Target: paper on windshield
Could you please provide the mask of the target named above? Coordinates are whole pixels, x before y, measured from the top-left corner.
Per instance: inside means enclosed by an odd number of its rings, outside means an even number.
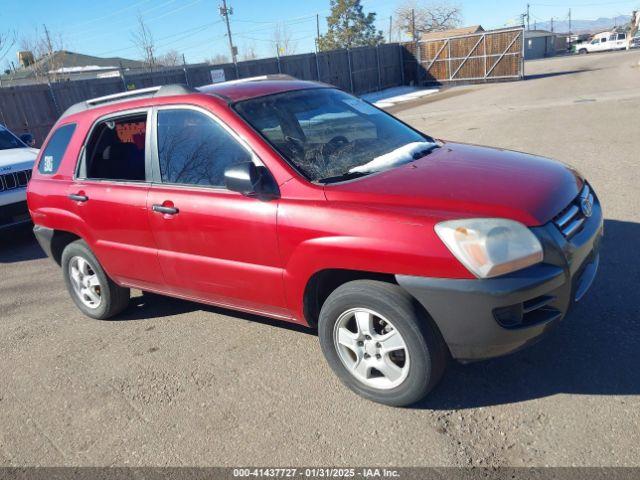
[[[374,115],[382,113],[377,109],[368,103],[359,99],[353,98],[351,99],[346,99],[342,101],[352,108],[363,114],[368,115]]]
[[[367,163],[350,169],[349,173],[363,173],[383,170],[401,164],[410,162],[414,160],[413,156],[419,152],[433,147],[435,143],[427,142],[412,142],[396,149],[386,154],[377,157]]]

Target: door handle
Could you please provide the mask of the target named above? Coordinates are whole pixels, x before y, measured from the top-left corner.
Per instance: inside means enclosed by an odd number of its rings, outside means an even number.
[[[175,207],[164,206],[162,205],[154,204],[152,207],[152,211],[160,213],[170,215],[174,215],[178,213],[179,213],[179,209]]]
[[[89,200],[88,196],[81,194],[69,194],[68,197],[73,200],[79,202],[85,202]]]

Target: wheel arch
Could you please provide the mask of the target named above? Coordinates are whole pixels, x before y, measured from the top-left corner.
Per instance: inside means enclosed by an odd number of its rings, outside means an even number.
[[[321,308],[324,302],[333,291],[340,286],[348,282],[356,280],[376,280],[388,283],[396,284],[395,275],[368,271],[346,269],[332,268],[316,271],[308,280],[305,287],[303,295],[303,311],[305,319],[309,326],[316,328]]]
[[[51,256],[54,261],[61,267],[62,254],[67,245],[75,241],[79,240],[83,240],[81,237],[74,233],[68,231],[60,230],[53,230],[53,234],[51,238],[50,249],[51,247]]]

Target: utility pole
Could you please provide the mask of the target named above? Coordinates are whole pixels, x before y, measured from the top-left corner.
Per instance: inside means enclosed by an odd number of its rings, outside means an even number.
[[[530,30],[530,4],[527,4],[527,9],[526,13],[527,21],[527,30]]]
[[[551,17],[550,22],[550,30],[553,34],[554,30],[554,19],[555,18]]]
[[[46,74],[49,82],[51,81],[49,71],[58,69],[54,61],[53,54],[53,47],[51,41],[50,35],[46,24],[43,24],[45,35],[47,52],[48,56],[48,65]]]
[[[47,27],[46,24],[43,24],[43,26],[45,34],[47,49],[48,54],[50,55],[54,52],[51,51],[53,50],[49,32]]]
[[[391,43],[392,31],[392,16],[390,16],[389,19],[389,34],[388,43]]]
[[[572,33],[572,14],[571,9],[570,7],[568,14],[569,32],[570,36]]]
[[[319,51],[320,31],[319,14],[316,14],[316,51]]]
[[[229,17],[230,14],[233,14],[233,8],[227,8],[226,0],[222,0],[222,4],[219,8],[220,15],[224,17],[225,19],[230,50],[232,61],[235,65],[237,62],[237,51],[233,44],[230,26]]]

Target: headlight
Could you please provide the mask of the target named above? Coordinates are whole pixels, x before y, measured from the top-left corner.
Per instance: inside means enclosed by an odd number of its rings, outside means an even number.
[[[543,252],[541,244],[535,235],[521,223],[511,220],[495,218],[476,218],[441,222],[435,226],[436,233],[457,259],[478,278],[489,278],[515,271],[535,264],[543,260]]]

